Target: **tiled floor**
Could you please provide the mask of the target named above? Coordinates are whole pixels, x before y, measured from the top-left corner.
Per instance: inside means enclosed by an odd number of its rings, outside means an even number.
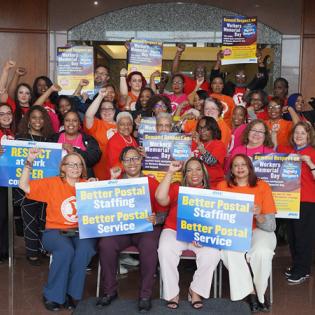
[[[43,315],[52,313],[45,310],[41,301],[41,295],[42,287],[46,280],[49,260],[45,258],[41,267],[33,267],[29,265],[25,259],[22,239],[16,237],[16,243],[14,267],[11,271],[6,264],[0,265],[0,315]],[[277,250],[273,265],[273,271],[274,279],[273,283],[274,295],[274,303],[270,315],[310,315],[315,314],[315,277],[311,276],[309,280],[301,285],[289,286],[283,276],[283,272],[289,261],[289,256],[287,247],[280,247]],[[120,289],[119,293],[121,298],[137,298],[138,290],[138,273],[137,268],[129,271],[128,276],[122,276],[120,280]],[[192,273],[191,267],[185,263],[181,265],[181,298],[186,298],[188,285]],[[95,295],[96,289],[96,275],[97,271],[95,266],[93,271],[88,273],[85,294],[86,297]],[[224,297],[228,297],[228,285],[227,275],[224,271],[223,276],[223,293]],[[157,298],[159,288],[157,279],[155,287],[155,298]],[[68,311],[61,311],[57,313],[62,315],[71,313]]]

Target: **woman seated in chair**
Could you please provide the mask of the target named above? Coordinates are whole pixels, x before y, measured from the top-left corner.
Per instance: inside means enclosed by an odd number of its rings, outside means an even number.
[[[53,311],[57,311],[62,307],[69,309],[75,308],[76,300],[80,300],[83,294],[86,272],[86,268],[95,253],[96,239],[79,239],[78,229],[78,220],[75,206],[76,202],[75,183],[85,181],[87,174],[85,163],[81,155],[75,152],[67,155],[61,161],[59,176],[29,181],[33,163],[36,158],[41,153],[41,149],[32,148],[25,162],[22,174],[20,180],[19,187],[26,193],[26,197],[30,199],[47,203],[46,218],[46,226],[42,237],[42,241],[45,249],[52,254],[52,262],[50,266],[48,277],[48,281],[44,288],[43,296],[44,304],[47,310]]]
[[[276,227],[275,220],[275,214],[276,210],[270,186],[264,181],[257,178],[250,158],[244,154],[237,154],[232,158],[229,169],[227,180],[218,184],[217,189],[219,190],[239,193],[252,194],[255,196],[254,203],[254,208],[253,229],[251,247],[247,253],[234,251],[222,250],[221,255],[224,264],[229,271],[230,293],[232,300],[240,300],[249,295],[249,302],[252,312],[256,312],[260,311],[269,312],[269,307],[265,301],[264,295],[268,284],[268,279],[271,273],[272,261],[276,244],[276,237],[274,231]]]
[[[154,224],[152,232],[130,234],[105,237],[99,240],[99,250],[101,269],[102,269],[103,297],[98,300],[96,305],[100,308],[109,305],[117,296],[118,283],[116,278],[118,263],[119,253],[130,246],[136,246],[139,252],[141,285],[140,289],[138,305],[139,311],[147,311],[151,309],[151,302],[152,290],[154,282],[154,276],[158,261],[157,250],[161,227],[158,223],[158,216],[154,215],[159,211],[165,211],[167,208],[159,206],[156,201],[154,195],[159,183],[152,177],[148,177],[151,203],[153,215],[147,219]],[[143,177],[141,170],[141,166],[142,156],[136,147],[128,146],[123,149],[120,155],[120,161],[123,167],[123,173],[122,178],[128,179]],[[120,167],[111,170],[112,178],[116,178],[120,177]]]
[[[159,204],[170,207],[160,239],[158,252],[163,284],[163,298],[168,301],[167,308],[175,309],[179,307],[179,274],[177,269],[181,255],[184,250],[191,250],[196,254],[197,268],[194,275],[193,280],[190,285],[188,298],[191,302],[193,308],[198,309],[203,308],[202,298],[208,298],[210,294],[211,285],[213,273],[220,259],[220,253],[218,249],[207,247],[202,247],[196,242],[189,243],[176,240],[177,207],[179,188],[179,183],[175,183],[171,184],[174,173],[182,170],[182,163],[179,161],[172,161],[166,174],[156,191],[156,199]],[[183,180],[182,185],[190,187],[207,189],[209,184],[207,171],[204,165],[199,159],[192,157],[183,165],[182,176]]]

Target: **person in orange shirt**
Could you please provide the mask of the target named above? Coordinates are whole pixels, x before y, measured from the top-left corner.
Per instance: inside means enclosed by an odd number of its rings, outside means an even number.
[[[130,111],[128,110],[134,111],[137,100],[140,94],[141,89],[145,87],[147,83],[142,73],[138,71],[133,71],[127,75],[128,71],[123,68],[120,72],[120,108],[123,110]]]
[[[115,112],[115,108],[112,102],[104,101],[104,97],[105,99],[110,92],[106,88],[102,88],[95,99],[89,107],[86,112],[84,122],[84,129],[86,133],[94,137],[97,141],[100,147],[102,153],[101,158],[98,163],[96,163],[93,169],[95,175],[99,180],[109,179],[110,175],[105,166],[107,163],[106,156],[105,151],[106,153],[107,144],[109,140],[116,132],[116,124],[114,120]]]
[[[247,194],[252,194],[255,196],[254,203],[254,210],[253,227],[251,247],[247,253],[234,251],[224,250],[221,251],[221,257],[229,272],[230,290],[231,300],[240,300],[249,295],[249,302],[252,312],[256,312],[261,311],[265,312],[269,311],[269,307],[265,300],[264,296],[268,283],[268,279],[270,275],[272,266],[272,260],[276,244],[276,237],[274,232],[276,227],[275,218],[276,209],[270,186],[264,181],[257,178],[250,158],[244,154],[237,154],[232,159],[229,169],[227,180],[218,184],[217,190]],[[253,274],[253,279],[251,275],[251,269]]]
[[[293,114],[293,122],[282,119],[282,112],[283,104],[282,100],[278,97],[272,97],[267,107],[268,114],[269,120],[265,121],[270,131],[276,132],[276,139],[277,145],[282,145],[284,146],[289,145],[289,136],[294,123],[294,122],[298,122],[299,118],[295,119],[297,115],[292,108],[288,108],[288,111]]]
[[[222,103],[220,100],[213,98],[210,97],[205,100],[204,107],[204,113],[203,111],[204,116],[208,117],[212,117],[216,120],[221,131],[221,141],[225,144],[226,148],[227,148],[231,140],[231,130],[230,128],[222,117],[223,112],[224,108]]]
[[[212,94],[210,94],[211,97],[220,100],[223,106],[222,117],[228,126],[231,128],[231,120],[232,112],[235,106],[235,104],[232,97],[222,94],[222,93],[224,86],[224,82],[222,77],[220,76],[214,76],[211,81],[211,84]]]
[[[52,262],[49,269],[48,282],[44,288],[43,297],[44,305],[48,311],[56,311],[63,307],[69,309],[75,308],[75,301],[81,299],[83,294],[86,272],[86,268],[95,252],[96,239],[80,239],[78,231],[78,220],[76,206],[76,199],[75,184],[82,181],[86,181],[87,172],[84,160],[78,153],[71,153],[65,156],[61,162],[59,176],[30,181],[30,175],[34,161],[42,151],[37,148],[31,148],[25,162],[20,181],[19,186],[26,194],[27,198],[47,203],[46,216],[46,225],[43,233],[42,240],[44,248],[52,254]]]

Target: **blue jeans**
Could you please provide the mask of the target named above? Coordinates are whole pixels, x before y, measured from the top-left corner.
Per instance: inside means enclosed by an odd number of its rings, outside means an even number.
[[[86,272],[86,268],[92,258],[96,253],[95,249],[96,241],[95,239],[81,239],[77,236],[71,237],[61,235],[59,230],[45,230],[42,237],[43,245],[46,250],[52,254],[52,262],[49,269],[48,282],[44,288],[44,295],[47,300],[56,302],[60,304],[64,303],[66,298],[66,294],[68,294],[76,300],[80,300],[82,297],[84,288]]]

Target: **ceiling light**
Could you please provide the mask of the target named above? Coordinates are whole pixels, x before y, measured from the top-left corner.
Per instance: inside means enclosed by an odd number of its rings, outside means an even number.
[[[97,1],[92,2],[95,4],[93,5],[98,5],[100,3]]]

